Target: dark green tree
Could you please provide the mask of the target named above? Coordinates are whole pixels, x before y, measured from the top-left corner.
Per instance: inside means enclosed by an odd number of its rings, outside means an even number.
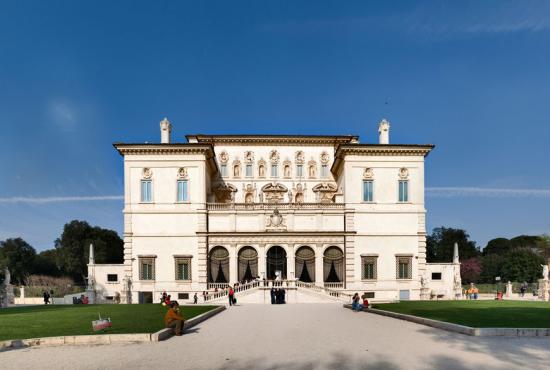
[[[95,263],[123,263],[123,241],[115,231],[91,226],[87,222],[83,221],[73,220],[65,225],[62,235],[55,242],[55,247],[58,265],[63,272],[71,276],[76,282],[83,283],[87,273],[87,266],[89,255],[89,247],[90,243],[94,243]]]
[[[49,250],[43,251],[36,255],[34,262],[33,270],[33,274],[42,275],[52,276],[56,277],[61,276],[61,272],[57,264],[57,257],[55,248]]]
[[[496,238],[489,241],[486,246],[483,250],[483,255],[497,254],[502,256],[512,249],[512,244],[510,240],[505,238]]]
[[[510,241],[512,245],[512,248],[530,248],[534,250],[537,249],[540,241],[540,237],[538,236],[521,235],[511,239]]]
[[[542,271],[542,265],[544,261],[543,257],[529,248],[518,248],[512,250],[505,255],[501,270],[503,281],[516,281],[521,282],[525,281],[529,283],[535,282],[541,277]]]
[[[482,258],[482,270],[479,278],[481,283],[486,283],[490,284],[495,283],[495,279],[497,276],[501,276],[501,272],[502,266],[504,262],[504,255],[494,254],[488,254]]]
[[[480,252],[476,245],[475,241],[469,240],[469,236],[465,230],[452,228],[438,227],[433,230],[431,235],[427,236],[427,262],[451,262],[453,257],[454,243],[458,243],[459,249],[459,257],[461,261],[476,257],[480,255]]]
[[[0,267],[2,270],[7,266],[11,275],[11,282],[14,284],[23,284],[26,277],[32,273],[36,253],[35,249],[21,238],[13,238],[0,242]]]

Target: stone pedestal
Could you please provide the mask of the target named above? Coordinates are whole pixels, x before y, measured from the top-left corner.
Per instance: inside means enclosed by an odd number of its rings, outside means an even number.
[[[539,279],[539,290],[538,288],[539,299],[545,301],[550,301],[550,280],[546,279]]]
[[[510,282],[508,282],[506,286],[506,291],[505,296],[508,298],[512,297],[512,283]]]

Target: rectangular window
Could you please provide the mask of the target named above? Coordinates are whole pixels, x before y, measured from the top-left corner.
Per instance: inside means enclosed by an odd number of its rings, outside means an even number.
[[[188,181],[186,180],[178,180],[177,183],[177,201],[180,202],[186,202],[189,200],[188,193]]]
[[[399,183],[399,202],[407,202],[409,201],[408,192],[409,194],[408,187],[408,181],[404,180],[400,180]]]
[[[253,171],[252,164],[246,164],[245,171],[246,171],[245,174],[246,177],[252,177],[253,175]]]
[[[363,201],[366,202],[373,202],[373,181],[363,181]]]
[[[412,277],[412,257],[403,257],[400,256],[396,257],[396,278],[399,279],[411,279]]]
[[[191,259],[189,258],[175,258],[175,264],[176,280],[191,280]]]
[[[271,177],[278,177],[278,165],[276,164],[272,164],[271,167]]]
[[[362,259],[362,279],[365,280],[376,280],[377,278],[377,257],[375,256],[363,256]]]
[[[150,180],[142,180],[141,183],[141,202],[152,202],[152,181]]]
[[[303,165],[299,164],[296,167],[296,176],[298,177],[302,177],[303,175]]]
[[[118,275],[116,274],[107,274],[107,281],[110,282],[118,282]]]
[[[324,164],[321,167],[321,177],[328,177],[328,165]]]
[[[442,278],[442,273],[438,272],[433,272],[431,276],[432,276],[431,279],[434,280],[441,280]]]
[[[139,260],[140,280],[155,280],[155,258],[140,258]]]
[[[189,293],[178,293],[178,299],[182,300],[186,300],[189,299]]]
[[[227,173],[227,166],[226,164],[222,164],[220,168],[221,168],[221,175],[222,177],[226,177],[228,176]]]

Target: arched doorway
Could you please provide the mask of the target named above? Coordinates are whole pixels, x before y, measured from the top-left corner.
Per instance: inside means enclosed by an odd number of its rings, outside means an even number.
[[[266,271],[267,279],[272,280],[276,279],[277,275],[277,272],[280,272],[280,278],[284,280],[287,278],[287,261],[286,252],[283,247],[277,246],[273,246],[268,250],[266,260]]]
[[[310,247],[306,246],[302,246],[296,251],[295,258],[295,276],[301,281],[310,283],[315,282],[315,252]]]
[[[338,247],[332,246],[325,250],[324,255],[324,265],[323,270],[325,283],[339,283],[343,282],[344,266],[344,259],[342,250]]]
[[[255,249],[249,246],[246,246],[241,249],[238,254],[238,281],[241,282],[255,280],[258,276],[258,254]]]
[[[209,283],[229,283],[229,252],[224,247],[220,246],[216,246],[210,251],[209,256]]]

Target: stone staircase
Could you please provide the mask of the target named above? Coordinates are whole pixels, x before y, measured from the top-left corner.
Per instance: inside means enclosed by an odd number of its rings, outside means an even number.
[[[238,303],[260,303],[270,304],[270,290],[273,288],[284,288],[286,293],[285,299],[287,303],[347,303],[351,302],[351,294],[334,289],[318,286],[312,283],[307,283],[299,281],[287,280],[279,281],[255,281],[240,285],[234,288],[235,293]],[[228,297],[228,289],[225,288],[215,293],[209,293],[204,302],[207,303],[227,303]]]

